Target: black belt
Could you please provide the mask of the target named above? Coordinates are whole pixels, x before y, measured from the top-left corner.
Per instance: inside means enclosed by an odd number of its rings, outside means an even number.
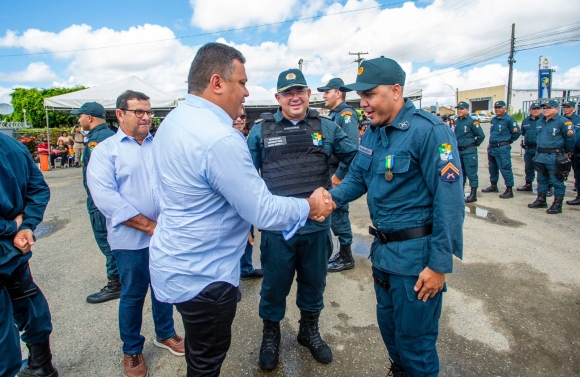
[[[528,143],[524,144],[524,148],[527,149],[535,149],[537,146],[537,144],[526,144]]]
[[[390,283],[382,280],[376,275],[373,272],[372,276],[375,284],[379,285],[381,288],[388,292],[390,289]]]
[[[371,226],[369,226],[369,234],[370,234],[378,238],[381,244],[386,244],[390,242],[398,242],[424,237],[432,234],[433,226],[432,224],[428,224],[423,226],[414,228],[406,229],[390,233],[384,233],[378,230]]]
[[[510,142],[499,142],[501,143],[497,143],[491,144],[491,142],[488,146],[488,148],[495,148],[503,146],[509,145],[512,143]]]
[[[555,149],[544,149],[538,148],[537,151],[537,153],[553,154],[564,153],[564,150],[559,148]]]
[[[459,152],[460,151],[464,151],[464,150],[477,147],[478,146],[474,143],[475,144],[471,144],[463,147],[458,147]]]

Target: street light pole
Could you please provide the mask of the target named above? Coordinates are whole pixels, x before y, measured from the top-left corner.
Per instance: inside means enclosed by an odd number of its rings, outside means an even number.
[[[24,117],[24,127],[25,129],[27,125],[26,114],[26,109],[23,109]]]

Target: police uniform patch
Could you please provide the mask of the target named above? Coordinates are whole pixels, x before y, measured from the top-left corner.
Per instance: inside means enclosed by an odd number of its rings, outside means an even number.
[[[398,126],[401,130],[404,130],[408,128],[409,126],[409,124],[406,120],[405,122],[399,123]]]
[[[440,159],[443,161],[448,161],[453,159],[452,148],[450,144],[445,143],[438,147],[439,156],[440,154]]]
[[[460,172],[458,168],[454,166],[451,162],[448,162],[445,166],[441,171],[441,179],[446,182],[454,182],[459,180],[460,176]]]
[[[575,133],[571,130],[568,130],[567,133],[568,136],[571,136]]]
[[[286,76],[286,80],[292,80],[296,79],[296,75],[293,73],[288,73]]]
[[[89,142],[87,145],[87,146],[91,152],[92,152],[94,148],[98,145],[98,142]]]
[[[572,125],[572,122],[568,121],[564,123],[565,126],[572,127],[573,123]]]
[[[518,132],[518,128],[516,127],[514,127],[513,130],[513,132]]]
[[[311,133],[313,144],[313,145],[317,146],[321,146],[323,145],[322,140],[322,135],[319,133],[313,133],[312,135]]]
[[[352,116],[354,114],[350,111],[346,111],[342,113],[343,116],[348,115],[348,116]]]
[[[473,122],[473,125],[477,127],[478,127],[480,123],[478,121],[474,121],[476,122]]]
[[[350,123],[351,117],[350,115],[345,115],[344,114],[343,119],[345,123]]]
[[[363,71],[364,73],[364,67],[361,66],[360,68],[359,66],[358,73],[359,76],[362,75]]]

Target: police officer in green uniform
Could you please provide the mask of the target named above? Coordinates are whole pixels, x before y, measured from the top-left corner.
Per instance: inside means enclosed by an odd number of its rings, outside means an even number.
[[[114,299],[119,299],[122,287],[119,280],[119,274],[115,260],[107,240],[106,219],[94,204],[86,182],[86,171],[92,150],[102,141],[115,134],[115,133],[108,128],[105,121],[106,117],[106,112],[103,106],[95,102],[87,102],[80,107],[80,109],[71,111],[71,114],[79,115],[79,123],[84,131],[88,131],[86,143],[83,158],[83,184],[87,192],[87,207],[96,243],[106,259],[106,265],[108,281],[107,285],[98,292],[90,295],[85,299],[90,303],[100,303]]]
[[[506,191],[498,197],[504,199],[513,198],[513,194],[514,178],[512,170],[511,155],[511,144],[519,138],[521,131],[517,123],[512,117],[507,114],[505,101],[497,101],[494,105],[494,109],[496,116],[491,120],[490,137],[487,151],[488,155],[490,179],[491,183],[490,187],[483,189],[482,192],[499,192],[497,185],[500,170],[506,185]]]
[[[369,228],[369,233],[375,236],[371,249],[372,269],[377,302],[377,318],[382,337],[392,361],[390,373],[394,376],[438,376],[439,364],[436,345],[446,274],[452,272],[453,255],[462,258],[463,240],[464,201],[461,172],[456,139],[451,129],[436,117],[415,107],[411,100],[403,97],[403,89],[406,75],[398,63],[391,59],[381,57],[361,62],[356,83],[344,86],[343,91],[355,90],[361,97],[361,105],[372,124],[363,135],[358,153],[350,167],[349,172],[340,185],[330,191],[337,206],[357,199],[366,193],[373,226]]]
[[[43,377],[58,377],[58,372],[53,366],[49,338],[52,331],[51,314],[45,297],[34,281],[28,263],[32,256],[31,249],[35,242],[34,231],[42,221],[46,207],[50,198],[50,191],[41,172],[36,166],[27,148],[21,143],[5,135],[0,133],[0,200],[0,376]],[[22,364],[19,336],[19,331],[23,332],[20,337],[29,351],[28,359]]]
[[[345,94],[338,89],[345,84],[341,78],[333,78],[324,86],[316,89],[320,92],[324,92],[323,97],[325,101],[325,106],[331,110],[329,115],[332,121],[336,123],[346,134],[351,142],[358,148],[358,115],[354,109],[345,102]],[[328,269],[329,272],[337,272],[354,268],[355,263],[352,254],[351,245],[353,240],[351,226],[349,218],[349,204],[336,208],[331,217],[331,228],[334,235],[338,237],[340,248],[338,253],[329,260]],[[332,155],[329,160],[330,173],[333,186],[338,186],[348,171],[344,164],[340,164],[336,157]]]
[[[478,121],[472,118],[469,114],[469,104],[461,100],[456,107],[458,116],[455,122],[455,135],[457,139],[457,143],[462,170],[464,172],[463,181],[464,188],[468,177],[471,190],[469,195],[464,201],[468,203],[477,201],[478,175],[478,153],[477,149],[485,139],[485,135]]]
[[[580,116],[576,112],[576,104],[573,100],[568,100],[562,104],[564,115],[573,125],[576,137],[575,145],[573,150],[572,161],[572,165],[574,172],[574,189],[576,192],[576,199],[566,201],[566,204],[571,205],[580,205]]]
[[[301,71],[297,69],[291,69],[281,73],[278,78],[276,98],[280,106],[276,114],[264,113],[255,124],[248,137],[249,148],[255,167],[259,170],[269,190],[275,195],[302,198],[309,197],[314,190],[320,187],[331,188],[328,160],[332,154],[348,168],[357,151],[344,132],[328,118],[319,116],[318,112],[308,108],[311,92]],[[297,339],[299,344],[308,348],[317,362],[328,363],[332,361],[332,350],[320,337],[318,326],[320,313],[323,308],[323,295],[326,283],[327,266],[332,250],[329,218],[322,222],[308,221],[292,238],[285,240],[281,232],[263,231],[261,237],[261,264],[264,275],[260,295],[259,315],[263,320],[263,337],[259,359],[260,367],[265,370],[273,370],[278,362],[281,333],[279,323],[285,316],[286,300],[296,273],[297,289],[297,305],[301,312],[299,333]]]
[[[523,138],[520,145],[525,149],[524,159],[525,167],[525,185],[517,188],[517,191],[533,191],[532,184],[535,178],[535,168],[533,163],[533,159],[536,155],[537,137],[537,131],[536,129],[537,123],[541,116],[540,101],[532,103],[530,107],[530,115],[525,118],[522,122],[521,130],[522,132]]]
[[[554,186],[554,202],[546,212],[550,214],[557,214],[562,212],[562,203],[566,188],[564,182],[571,167],[571,163],[568,159],[572,156],[572,151],[576,142],[576,138],[572,122],[568,119],[558,114],[559,110],[559,105],[558,101],[551,99],[542,104],[543,117],[537,123],[537,152],[535,158],[535,162],[538,173],[538,194],[537,198],[533,203],[528,205],[529,208],[547,208],[546,196],[549,182]]]

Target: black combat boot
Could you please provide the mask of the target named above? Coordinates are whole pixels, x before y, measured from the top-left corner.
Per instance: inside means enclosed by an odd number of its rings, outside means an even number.
[[[548,185],[548,190],[546,196],[547,197],[552,197],[554,194],[553,185],[551,184]]]
[[[547,194],[542,193],[538,193],[537,199],[532,203],[527,205],[530,208],[547,208],[546,195]]]
[[[470,193],[470,194],[466,199],[465,197],[465,202],[467,203],[476,202],[477,200],[476,194],[477,192],[477,188],[472,187]]]
[[[405,377],[405,375],[404,368],[401,366],[397,364],[395,364],[391,359],[391,365],[388,372],[386,377]]]
[[[492,192],[499,192],[497,185],[497,182],[491,182],[491,186],[487,188],[480,190],[485,193]]]
[[[320,312],[307,312],[301,311],[301,315],[299,333],[297,337],[297,340],[299,344],[308,348],[315,360],[321,363],[326,364],[330,363],[333,359],[331,349],[321,338],[319,331],[319,320]]]
[[[526,181],[525,185],[522,186],[517,188],[517,191],[533,191],[532,184],[532,182],[528,181]]]
[[[545,211],[549,214],[557,214],[562,213],[562,207],[563,197],[559,197],[555,196],[554,199],[554,201],[550,208]]]
[[[576,198],[572,200],[566,201],[566,204],[571,205],[580,205],[580,194],[577,194]]]
[[[89,303],[100,303],[105,302],[111,300],[120,298],[122,286],[119,280],[119,276],[117,275],[115,276],[108,276],[108,284],[102,289],[98,292],[87,297],[86,300]]]
[[[340,272],[338,271],[353,269],[355,264],[352,254],[351,245],[342,245],[341,243],[339,252],[336,258],[331,258],[332,262],[329,261],[328,268],[328,272]]]
[[[58,377],[58,372],[51,362],[52,356],[50,348],[49,339],[46,340],[46,341],[34,344],[25,344],[29,351],[29,356],[16,376],[23,377]]]
[[[514,186],[506,186],[506,189],[504,193],[498,196],[501,198],[504,199],[513,198],[514,196],[512,188]]]
[[[266,371],[271,371],[275,369],[279,360],[279,349],[281,337],[279,322],[272,322],[267,320],[263,320],[264,327],[263,328],[263,336],[259,358],[259,364],[261,368]]]

